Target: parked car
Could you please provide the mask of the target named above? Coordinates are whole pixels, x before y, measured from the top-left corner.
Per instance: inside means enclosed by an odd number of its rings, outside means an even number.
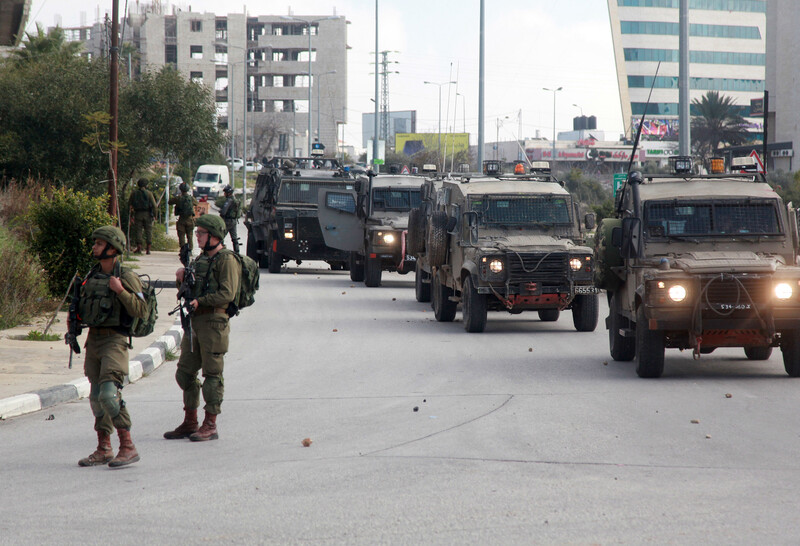
[[[230,166],[233,171],[238,171],[242,169],[243,164],[244,164],[242,159],[238,158],[230,159],[229,157],[226,161],[226,163]]]
[[[249,161],[247,162],[246,163],[246,172],[259,172],[263,167],[262,163],[257,162]]]

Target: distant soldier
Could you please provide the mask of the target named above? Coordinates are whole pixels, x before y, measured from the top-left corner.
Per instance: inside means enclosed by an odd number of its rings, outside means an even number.
[[[241,214],[240,204],[233,194],[233,188],[227,184],[223,190],[226,199],[220,210],[220,216],[225,222],[226,229],[231,239],[234,252],[239,253],[239,242],[237,232],[237,228],[238,220]]]
[[[95,452],[79,461],[80,466],[108,465],[113,468],[137,462],[140,458],[130,437],[131,419],[121,395],[123,381],[129,371],[128,348],[128,337],[133,318],[144,318],[147,313],[146,303],[142,295],[142,286],[138,276],[120,265],[118,258],[125,250],[125,236],[119,228],[112,226],[104,226],[95,230],[91,236],[94,241],[91,254],[99,263],[90,270],[80,287],[78,310],[82,322],[89,326],[85,355],[84,372],[90,383],[90,405],[95,418],[95,428],[98,438],[98,446]],[[110,435],[116,428],[120,442],[120,448],[115,458],[112,448]]]
[[[183,392],[184,420],[176,429],[164,433],[165,439],[177,439],[188,438],[193,441],[217,440],[216,418],[221,411],[224,388],[223,376],[224,356],[228,350],[230,333],[228,308],[238,295],[242,267],[232,252],[224,247],[222,242],[226,234],[225,223],[219,216],[207,214],[198,218],[196,236],[202,254],[191,263],[195,273],[193,297],[189,302],[193,310],[191,314],[192,341],[187,335],[182,338],[180,358],[177,365],[176,380]],[[205,404],[205,417],[202,424],[198,429],[197,410],[199,406],[201,391]],[[181,268],[175,273],[178,286],[184,281],[185,269]],[[197,376],[201,370],[203,378],[202,386]]]
[[[144,230],[146,245],[146,255],[151,253],[153,223],[156,215],[156,201],[152,192],[147,189],[147,180],[142,178],[137,181],[138,189],[134,190],[131,195],[129,201],[129,209],[132,214],[132,219],[131,223],[133,227],[132,240],[132,244],[135,245],[134,253],[140,254],[142,250],[142,231]]]
[[[189,192],[189,186],[185,183],[179,184],[180,195],[169,198],[169,205],[175,205],[175,214],[178,218],[176,222],[176,226],[180,247],[187,243],[191,251],[193,248],[193,231],[195,224],[194,213],[198,202]]]

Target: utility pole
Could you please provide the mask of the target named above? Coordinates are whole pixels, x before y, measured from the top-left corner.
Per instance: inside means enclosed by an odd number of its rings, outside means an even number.
[[[380,106],[381,110],[380,125],[380,136],[385,142],[387,147],[393,144],[390,140],[389,119],[390,115],[389,102],[388,79],[390,73],[399,74],[399,71],[393,71],[389,70],[389,65],[398,63],[396,61],[390,61],[388,57],[390,53],[400,53],[397,51],[384,50],[379,52],[382,57],[380,64],[381,88],[381,95]],[[376,65],[376,71],[379,69]]]
[[[679,11],[679,156],[691,156],[691,134],[689,80],[689,67],[690,63],[689,48],[689,0],[680,0]]]
[[[479,49],[479,83],[478,116],[478,148],[477,162],[478,160],[477,170],[481,172],[484,159],[484,144],[485,140],[484,121],[484,92],[485,70],[485,40],[484,36],[485,32],[485,0],[480,0]]]
[[[378,112],[379,108],[378,85],[378,72],[377,68],[378,64],[379,44],[379,37],[378,33],[379,27],[379,21],[378,0],[375,0],[375,64],[376,68],[375,73],[374,88],[374,102],[375,106],[374,115],[373,152],[373,163],[372,167],[375,173],[379,172],[380,168],[378,162],[378,152],[379,148],[378,143],[379,136],[378,127]]]
[[[109,131],[110,153],[110,164],[108,176],[108,189],[109,197],[108,211],[111,216],[118,219],[117,194],[117,187],[118,157],[117,153],[118,135],[118,125],[119,51],[119,0],[112,0],[112,18],[110,60],[110,118]],[[167,180],[167,187],[170,181]]]

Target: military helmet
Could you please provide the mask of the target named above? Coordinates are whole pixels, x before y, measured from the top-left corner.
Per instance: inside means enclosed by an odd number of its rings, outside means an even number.
[[[230,185],[226,185],[223,189],[223,193],[227,194],[231,194],[233,193],[233,189]]]
[[[98,228],[93,231],[91,235],[91,239],[102,239],[116,249],[119,254],[123,254],[126,244],[126,239],[124,234],[121,229],[111,225],[107,225]]]
[[[212,235],[222,240],[225,238],[227,231],[225,223],[223,219],[217,215],[205,214],[196,219],[196,227],[205,229]]]
[[[190,190],[189,189],[188,185],[184,182],[179,185],[179,189],[181,193],[186,193]]]
[[[140,178],[137,183],[139,188],[144,188],[147,186],[148,182],[145,178]]]

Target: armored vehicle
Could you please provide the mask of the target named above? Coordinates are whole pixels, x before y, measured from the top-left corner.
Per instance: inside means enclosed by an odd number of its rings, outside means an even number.
[[[441,197],[440,190],[446,177],[434,175],[425,179],[421,187],[419,207],[412,209],[409,214],[409,223],[407,239],[407,252],[415,257],[415,296],[418,302],[431,302],[431,267],[428,261],[425,243],[426,234],[429,218],[434,210],[440,209],[444,206],[436,200]]]
[[[320,189],[318,198],[319,210],[319,223],[327,246],[349,252],[349,266],[351,279],[358,282],[363,281],[368,288],[380,286],[383,271],[395,271],[405,274],[415,269],[415,258],[406,252],[406,239],[409,211],[419,206],[421,177],[407,175],[371,174],[356,181],[355,190],[331,189]]]
[[[318,159],[299,158],[295,159],[272,159],[259,173],[250,207],[244,219],[248,234],[247,243],[247,255],[258,262],[261,267],[267,267],[270,273],[279,273],[283,264],[294,259],[298,265],[304,260],[324,260],[334,269],[346,269],[349,257],[347,252],[329,247],[325,243],[317,217],[317,193],[320,188],[350,190],[354,189],[354,181],[347,170],[339,167],[338,162],[331,159]]]
[[[786,372],[793,377],[800,375],[800,269],[796,266],[798,254],[797,217],[759,174],[692,174],[690,158],[674,158],[674,175],[651,175],[632,172],[617,195],[617,218],[604,219],[598,227],[596,241],[597,285],[607,290],[610,311],[606,322],[612,359],[625,362],[636,358],[636,373],[643,378],[659,378],[664,370],[665,348],[692,349],[695,359],[720,347],[743,347],[746,356],[753,360],[768,360],[773,347],[781,347]]]
[[[594,331],[598,316],[597,291],[593,284],[593,249],[575,244],[573,240],[581,237],[581,226],[576,214],[578,209],[569,193],[542,166],[534,166],[543,170],[525,175],[443,181],[427,223],[425,246],[426,259],[431,269],[431,289],[435,318],[441,322],[454,320],[458,302],[462,304],[464,328],[469,332],[481,332],[485,329],[488,310],[504,310],[514,314],[527,310],[537,310],[542,321],[555,321],[562,310],[571,309],[575,328],[579,331]],[[589,230],[594,226],[594,215],[587,215],[585,221]]]

